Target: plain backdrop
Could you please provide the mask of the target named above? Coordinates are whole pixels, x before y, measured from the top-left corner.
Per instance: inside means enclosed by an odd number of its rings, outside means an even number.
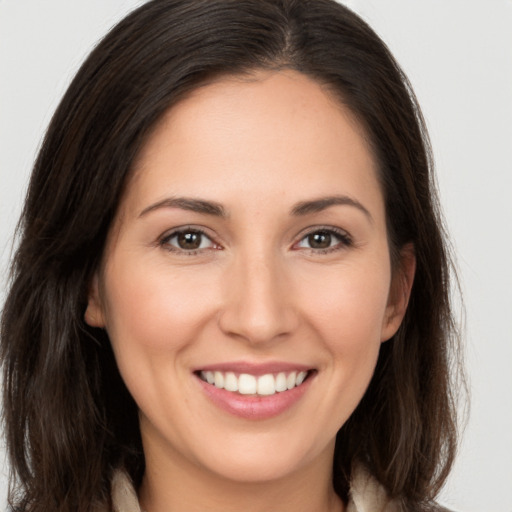
[[[445,505],[459,512],[512,512],[512,46],[512,0],[346,0],[346,4],[364,17],[385,40],[412,81],[429,127],[437,163],[440,193],[450,234],[456,250],[466,309],[466,333],[464,338],[471,393],[471,412],[455,468],[441,497]],[[0,305],[3,300],[13,231],[18,216],[31,167],[45,128],[61,96],[81,62],[97,40],[123,15],[143,2],[134,0],[0,0]],[[0,479],[0,510],[4,509],[7,480],[5,464]]]

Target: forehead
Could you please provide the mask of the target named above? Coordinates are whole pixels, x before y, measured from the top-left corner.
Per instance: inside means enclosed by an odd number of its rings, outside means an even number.
[[[351,112],[324,86],[300,73],[293,71],[261,72],[248,76],[225,77],[197,89],[169,110],[155,128],[138,157],[128,190],[129,201],[140,203],[166,194],[207,196],[213,194],[225,195],[214,199],[222,201],[229,199],[227,191],[246,193],[250,196],[279,192],[283,198],[290,194],[310,194],[324,195],[343,180],[354,193],[362,189],[375,190],[377,185],[375,160],[367,142],[364,131]]]

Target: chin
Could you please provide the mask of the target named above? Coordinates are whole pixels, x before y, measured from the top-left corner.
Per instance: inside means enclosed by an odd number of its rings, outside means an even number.
[[[298,436],[296,442],[290,442],[289,435],[286,442],[280,441],[265,442],[261,439],[246,443],[234,443],[223,450],[203,454],[202,466],[223,479],[241,483],[259,483],[282,480],[301,472],[303,468],[309,467],[316,462],[328,458],[332,461],[334,450],[334,441],[322,449],[315,446],[305,449],[307,445],[303,437],[301,441]]]

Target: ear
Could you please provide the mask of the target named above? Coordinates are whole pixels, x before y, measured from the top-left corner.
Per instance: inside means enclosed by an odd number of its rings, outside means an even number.
[[[104,311],[102,302],[99,291],[99,279],[97,273],[95,273],[89,287],[88,298],[88,302],[84,317],[85,322],[92,327],[104,328],[105,324]]]
[[[416,258],[414,245],[408,242],[400,251],[398,264],[393,272],[389,295],[381,333],[381,342],[389,340],[398,330],[405,315],[409,300],[415,275],[416,265]]]

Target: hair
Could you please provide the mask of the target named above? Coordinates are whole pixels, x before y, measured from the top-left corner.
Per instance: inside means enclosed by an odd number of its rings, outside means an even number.
[[[90,281],[101,260],[107,236],[135,160],[158,121],[174,104],[205,83],[226,75],[248,74],[258,70],[293,69],[327,86],[361,123],[376,159],[385,202],[391,258],[396,265],[400,248],[412,242],[418,264],[407,313],[397,334],[381,348],[376,370],[363,400],[337,435],[333,474],[334,490],[346,501],[353,464],[363,464],[405,510],[435,510],[434,499],[447,476],[454,457],[456,442],[455,406],[451,378],[455,367],[451,355],[457,338],[450,307],[450,261],[436,195],[430,146],[422,115],[408,81],[383,42],[366,23],[348,9],[332,0],[153,0],[138,8],[111,30],[84,62],[56,110],[37,157],[18,229],[18,246],[11,268],[10,286],[1,319],[1,348],[4,402],[3,418],[11,469],[10,505],[22,512],[87,512],[109,501],[109,482],[116,468],[125,467],[137,486],[143,476],[144,464],[136,405],[121,380],[106,332],[86,325],[83,319]]]

